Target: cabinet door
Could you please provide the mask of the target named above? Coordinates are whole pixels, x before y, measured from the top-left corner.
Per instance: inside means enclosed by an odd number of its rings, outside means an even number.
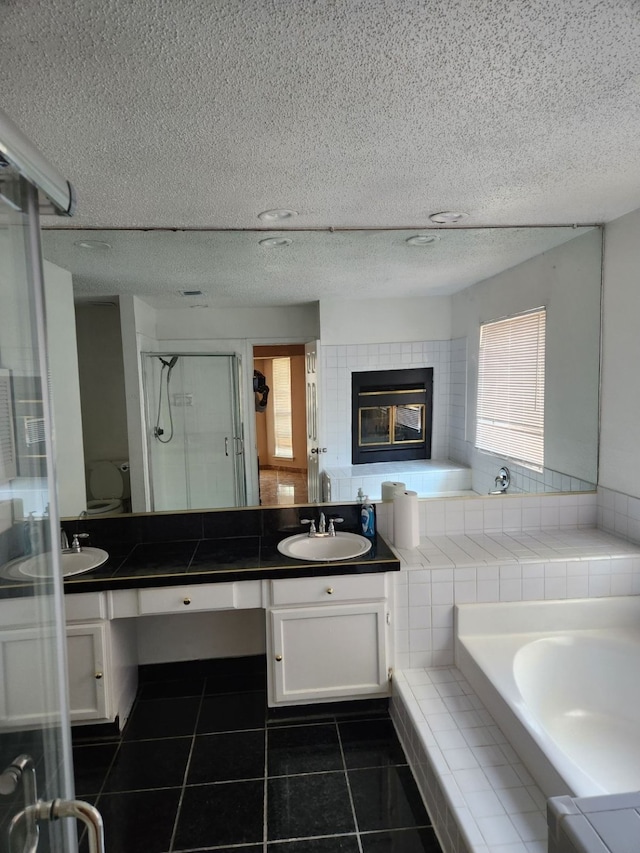
[[[47,708],[42,691],[42,686],[49,676],[46,657],[43,653],[43,642],[55,642],[55,636],[52,630],[47,629],[42,633],[32,628],[0,630],[0,730],[37,728],[49,723],[54,726],[56,719],[47,717]]]
[[[271,649],[272,697],[276,704],[285,704],[387,694],[389,689],[386,652],[386,609],[384,600],[370,603],[329,606],[316,606],[271,610]]]
[[[110,673],[109,661],[107,660],[109,623],[102,622],[67,625],[67,639],[69,698],[71,721],[92,721],[109,719]]]

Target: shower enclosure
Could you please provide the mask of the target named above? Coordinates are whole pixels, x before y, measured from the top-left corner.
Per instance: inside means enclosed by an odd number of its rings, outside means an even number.
[[[240,357],[233,355],[143,353],[143,377],[145,392],[145,421],[149,464],[151,503],[151,511],[214,508],[246,505],[244,443],[240,399]]]

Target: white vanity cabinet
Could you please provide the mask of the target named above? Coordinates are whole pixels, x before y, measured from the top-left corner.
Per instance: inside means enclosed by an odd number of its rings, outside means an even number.
[[[389,630],[390,612],[386,574],[374,574],[275,580],[270,582],[271,591],[267,622],[268,626],[267,644],[270,706],[320,702],[342,699],[385,696],[389,694]]]
[[[113,722],[118,717],[125,720],[134,701],[137,685],[137,666],[135,636],[135,622],[128,620],[113,620],[108,617],[106,592],[65,595],[68,676],[68,692],[71,723],[92,723]]]

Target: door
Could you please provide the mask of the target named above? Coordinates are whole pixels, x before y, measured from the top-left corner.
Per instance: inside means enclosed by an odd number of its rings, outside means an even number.
[[[75,821],[50,821],[51,811],[60,817],[59,807],[72,805],[73,787],[66,667],[59,527],[53,464],[54,454],[50,401],[47,392],[43,276],[39,236],[37,189],[7,163],[7,154],[0,167],[0,371],[6,379],[0,387],[0,578],[0,668],[2,675],[0,710],[0,853],[37,847],[54,851],[75,851],[77,847]],[[16,430],[26,428],[16,406],[16,388],[23,397],[30,389],[35,400],[42,387],[42,408],[25,441],[16,441]],[[48,569],[46,576],[32,577],[22,568],[30,555],[41,555]],[[37,471],[33,471],[21,456],[38,440],[41,458]],[[35,802],[36,792],[47,799],[61,798],[58,804]],[[4,117],[0,114],[0,151],[4,153],[3,145]]]
[[[243,431],[240,407],[239,382],[240,359],[234,355],[170,354],[144,353],[144,372],[147,440],[149,447],[152,511],[242,506],[246,504]]]
[[[321,502],[323,498],[321,486],[321,473],[322,467],[321,456],[327,449],[320,446],[319,407],[319,375],[320,341],[313,341],[305,345],[305,377],[306,399],[307,445],[308,502],[313,503]]]

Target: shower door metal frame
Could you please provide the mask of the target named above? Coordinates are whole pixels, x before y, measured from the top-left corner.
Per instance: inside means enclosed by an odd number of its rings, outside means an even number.
[[[180,358],[199,357],[228,359],[231,373],[231,392],[232,434],[228,455],[233,456],[234,486],[235,507],[243,507],[247,505],[246,490],[246,464],[243,407],[243,392],[242,357],[237,353],[163,351],[156,352],[145,351],[140,353],[141,358],[170,358],[176,356]],[[150,511],[155,511],[152,452],[151,416],[149,390],[149,377],[142,361],[143,398],[144,404],[144,429],[147,454]]]

